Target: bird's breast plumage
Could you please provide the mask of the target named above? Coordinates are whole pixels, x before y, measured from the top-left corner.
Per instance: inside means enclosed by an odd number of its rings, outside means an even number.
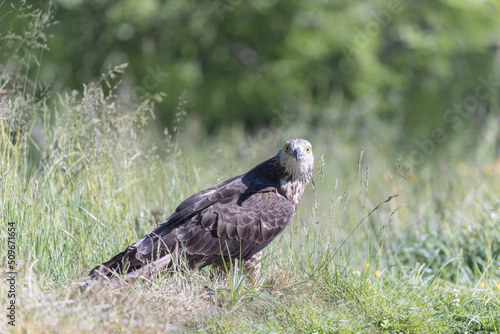
[[[282,179],[280,185],[280,193],[295,206],[295,210],[297,210],[299,206],[302,196],[307,185],[307,183],[302,182],[299,180],[295,180],[291,181],[291,180]]]

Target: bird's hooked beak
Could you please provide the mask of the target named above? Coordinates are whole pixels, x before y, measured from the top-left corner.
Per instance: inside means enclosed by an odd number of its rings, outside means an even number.
[[[302,155],[299,149],[295,149],[293,153],[293,155],[296,159],[297,161],[301,155],[302,157]]]

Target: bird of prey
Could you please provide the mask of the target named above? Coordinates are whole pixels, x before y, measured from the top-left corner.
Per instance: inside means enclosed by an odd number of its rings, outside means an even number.
[[[234,259],[242,259],[244,271],[255,280],[259,275],[260,269],[261,251],[281,233],[290,223],[299,206],[304,191],[312,177],[314,161],[311,145],[306,139],[289,139],[275,156],[261,163],[246,173],[232,178],[216,186],[199,192],[189,197],[177,207],[174,213],[145,236],[106,262],[93,269],[85,280],[86,285],[104,277],[110,278],[120,274],[124,275],[126,281],[130,281],[142,275],[148,276],[182,261],[190,269],[219,264],[223,261]]]

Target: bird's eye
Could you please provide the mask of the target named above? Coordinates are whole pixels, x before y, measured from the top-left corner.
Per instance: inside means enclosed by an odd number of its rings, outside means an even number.
[[[306,152],[309,153],[311,152],[311,148],[312,147],[308,146]]]
[[[287,146],[286,144],[284,148],[285,152],[288,152],[289,148],[288,144]]]

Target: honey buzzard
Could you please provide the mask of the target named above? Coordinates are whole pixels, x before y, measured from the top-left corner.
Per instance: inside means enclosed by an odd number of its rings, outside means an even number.
[[[312,176],[314,160],[310,142],[303,139],[292,139],[287,141],[281,150],[272,158],[263,162],[244,174],[232,178],[216,186],[199,192],[188,198],[178,206],[174,213],[145,236],[106,262],[93,269],[85,280],[87,286],[103,277],[111,278],[120,273],[125,275],[125,281],[131,281],[142,275],[148,277],[165,268],[184,260],[188,268],[199,268],[226,260],[230,257],[242,259],[245,272],[251,271],[249,275],[254,279],[259,275],[260,267],[261,251],[281,233],[290,223],[299,206],[304,191]]]

